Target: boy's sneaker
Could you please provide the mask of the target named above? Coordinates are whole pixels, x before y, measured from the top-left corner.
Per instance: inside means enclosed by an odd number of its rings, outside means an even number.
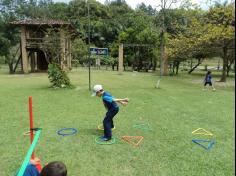
[[[103,135],[100,139],[102,140],[100,141],[105,141],[105,142],[110,140],[112,139],[104,136]]]

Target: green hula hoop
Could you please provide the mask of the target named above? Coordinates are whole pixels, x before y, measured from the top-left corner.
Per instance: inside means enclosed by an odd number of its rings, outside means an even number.
[[[98,125],[97,129],[103,131],[104,129],[102,124]],[[113,131],[117,128],[115,127],[111,129],[113,130],[111,131]]]
[[[116,142],[116,138],[114,137],[113,136],[111,140],[106,142],[105,140],[105,142],[100,140],[101,137],[100,136],[96,138],[95,137],[95,142],[100,145],[111,145],[115,143]]]

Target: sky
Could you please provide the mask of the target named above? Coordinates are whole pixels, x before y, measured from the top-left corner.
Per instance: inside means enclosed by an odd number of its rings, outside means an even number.
[[[158,5],[158,1],[160,2],[159,0],[126,0],[127,4],[128,4],[134,9],[135,9],[137,5],[142,3],[143,1],[146,5],[150,5],[154,7],[155,9],[155,6],[158,10],[157,5]],[[208,5],[206,3],[207,0],[191,0],[192,2],[193,3],[199,5],[201,8],[206,9],[207,9]],[[67,3],[71,0],[52,0],[55,2],[65,2]],[[106,1],[104,0],[96,0],[102,3],[103,3]],[[174,7],[173,5],[172,7]]]

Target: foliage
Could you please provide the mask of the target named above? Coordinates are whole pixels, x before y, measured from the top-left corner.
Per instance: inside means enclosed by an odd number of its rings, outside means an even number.
[[[44,44],[42,47],[43,51],[47,54],[46,57],[49,63],[50,63],[48,67],[48,77],[53,87],[60,88],[69,87],[71,86],[69,78],[66,73],[62,68],[64,68],[64,63],[63,58],[66,56],[62,55],[61,48],[61,41],[62,37],[61,35],[65,36],[65,40],[67,37],[70,38],[70,34],[62,29],[60,31],[56,31],[52,28],[48,28],[46,32],[45,33],[45,37],[43,38]]]
[[[144,67],[143,63],[149,63],[150,67],[153,69],[156,62],[157,57],[155,52],[154,51],[158,45],[158,35],[154,28],[151,26],[153,18],[149,18],[149,16],[141,11],[138,11],[133,14],[130,14],[130,20],[132,17],[132,21],[130,21],[129,26],[129,27],[122,31],[119,35],[119,43],[130,44],[131,44],[131,46],[129,47],[125,47],[125,60],[124,62],[128,63],[129,66],[134,65],[138,66],[139,68]],[[147,46],[134,46],[132,47],[132,44],[136,45],[141,45],[143,44]]]
[[[102,64],[103,62],[105,65],[109,65],[114,66],[118,64],[118,58],[110,57],[101,57]]]
[[[48,77],[51,83],[53,88],[64,88],[71,87],[70,79],[69,78],[64,70],[62,70],[58,64],[53,63],[48,65]]]
[[[8,1],[4,1],[3,3],[4,7],[3,5],[4,8],[1,8],[1,3],[0,6],[0,49],[0,56],[5,56],[6,62],[8,64],[10,73],[13,73],[13,65],[15,61],[14,54],[15,51],[11,49],[14,48],[15,48],[16,44],[19,43],[19,36],[17,36],[17,29],[14,28],[8,23],[16,19],[16,17],[12,10],[14,10],[15,6],[14,6]]]
[[[142,1],[142,3],[138,5],[137,10],[140,10],[146,13],[147,15],[152,16],[156,15],[157,11],[157,10],[150,5],[146,6],[148,5],[145,5]]]
[[[74,64],[75,62],[76,67],[79,64],[83,64],[81,63],[85,62],[86,59],[88,55],[88,47],[85,42],[81,39],[75,39],[72,44],[72,60]]]
[[[63,28],[61,31],[57,31],[53,29],[55,28],[48,28],[47,31],[46,30],[44,34],[43,41],[44,45],[41,46],[44,52],[47,53],[48,62],[57,63],[58,65],[61,61],[61,52],[57,52],[61,50],[61,46],[60,37],[61,33],[65,33],[65,31],[63,31]]]
[[[235,8],[233,3],[226,3],[222,4],[218,3],[207,10],[203,10],[195,6],[188,0],[162,0],[157,3],[159,8],[148,6],[143,3],[139,4],[135,10],[127,5],[126,1],[122,0],[118,0],[106,1],[105,5],[93,0],[73,0],[68,3],[55,3],[51,0],[36,0],[30,1],[20,0],[3,0],[0,5],[0,9],[2,13],[0,17],[0,34],[1,54],[8,58],[9,63],[14,63],[8,56],[12,47],[17,43],[17,37],[11,34],[16,34],[12,27],[8,26],[8,22],[18,19],[35,18],[50,18],[64,20],[72,23],[74,27],[80,32],[80,38],[75,40],[73,47],[73,54],[74,62],[82,64],[88,60],[85,53],[86,47],[90,38],[91,45],[102,48],[108,47],[112,58],[118,58],[118,47],[120,42],[126,43],[149,44],[157,46],[155,49],[149,49],[141,48],[140,50],[131,48],[126,48],[125,55],[125,62],[131,65],[144,62],[151,62],[155,66],[158,59],[163,60],[163,51],[166,50],[171,62],[175,60],[181,61],[193,58],[197,59],[206,57],[219,56],[225,59],[226,69],[233,62],[233,54],[230,48],[234,48],[235,14],[234,16]],[[178,8],[170,8],[172,5],[182,3]],[[90,19],[90,36],[88,32],[89,24]],[[228,51],[224,53],[223,48],[227,48]]]
[[[192,58],[201,59],[214,57],[219,55],[224,61],[224,65],[222,73],[222,80],[226,81],[225,75],[227,64],[227,62],[231,62],[228,65],[232,64],[233,56],[229,50],[235,50],[234,46],[235,38],[235,29],[234,25],[235,21],[234,13],[235,9],[234,9],[233,5],[228,5],[222,6],[213,7],[208,11],[200,16],[192,16],[190,19],[189,24],[184,31],[178,34],[170,40],[169,45],[169,57],[173,59],[182,60]]]

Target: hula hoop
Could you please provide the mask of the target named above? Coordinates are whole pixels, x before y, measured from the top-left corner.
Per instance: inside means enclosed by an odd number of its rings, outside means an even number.
[[[97,129],[103,131],[104,129],[102,124],[98,125]],[[112,127],[112,131],[116,129],[115,125],[113,129]]]
[[[30,135],[30,131],[26,131],[28,132],[24,132],[23,135],[25,136],[29,136]],[[33,131],[34,136],[35,135],[35,131]]]
[[[115,137],[111,137],[113,138],[109,141],[101,141],[101,137],[100,136],[96,138],[95,137],[95,142],[100,145],[111,145],[115,143],[116,142],[116,138]]]
[[[59,135],[64,136],[68,136],[75,135],[78,131],[74,128],[64,128],[57,131],[58,136]],[[66,131],[70,131],[68,133],[64,132]]]

